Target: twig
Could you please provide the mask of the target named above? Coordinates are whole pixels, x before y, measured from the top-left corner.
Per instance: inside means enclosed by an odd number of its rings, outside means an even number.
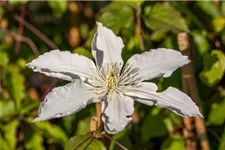
[[[84,144],[90,139],[93,138],[93,135],[91,135],[83,141],[76,147],[73,149],[76,150]]]
[[[140,47],[141,51],[144,51],[145,49],[143,39],[143,33],[141,25],[141,9],[140,5],[137,5],[137,9],[136,7],[137,11],[136,14],[137,28],[137,34],[139,37],[140,43]]]
[[[19,41],[16,42],[15,50],[15,54],[18,54],[21,46],[21,42]],[[19,26],[19,30],[18,35],[22,36],[23,34],[24,27],[22,23],[20,23]],[[24,18],[26,13],[26,7],[25,6],[21,8],[21,15],[20,13],[21,18]]]
[[[1,28],[1,30],[7,34],[9,34],[17,41],[24,42],[28,44],[32,50],[36,57],[37,56],[39,55],[39,52],[35,44],[30,38],[16,34],[12,32],[8,29],[4,28],[5,29]]]
[[[13,18],[17,21],[24,25],[26,27],[31,31],[43,41],[50,47],[53,49],[57,49],[58,47],[48,38],[37,29],[32,25],[19,16],[15,14],[14,16],[13,14]]]
[[[47,87],[41,97],[42,102],[43,101],[45,97],[54,87],[58,82],[60,80],[56,79],[53,79],[52,83]]]
[[[213,135],[217,140],[225,146],[225,143],[216,132],[210,129],[207,129],[207,131]]]
[[[121,148],[124,150],[128,150],[128,149],[114,139],[108,135],[107,134],[103,134],[103,136],[107,137],[109,139],[119,146]]]

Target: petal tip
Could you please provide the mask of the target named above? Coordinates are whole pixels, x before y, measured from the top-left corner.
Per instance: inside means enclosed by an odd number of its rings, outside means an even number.
[[[96,22],[96,23],[98,26],[102,26],[102,23],[97,21]]]
[[[42,119],[38,117],[39,118],[35,118],[32,122],[33,123],[37,122],[42,121]]]
[[[200,113],[196,116],[203,118],[205,117]]]

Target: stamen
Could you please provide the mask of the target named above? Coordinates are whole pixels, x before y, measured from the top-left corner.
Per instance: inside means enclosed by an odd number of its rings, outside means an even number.
[[[138,84],[141,80],[141,78],[138,73],[138,68],[132,68],[132,66],[128,64],[126,64],[123,68],[122,65],[124,64],[120,63],[113,63],[111,64],[105,64],[101,67],[99,68],[98,66],[93,72],[93,76],[90,77],[88,81],[91,86],[92,84],[93,88],[94,89],[90,89],[96,94],[102,97],[103,97],[109,93],[110,93],[112,89],[114,92],[121,93],[123,88],[121,88],[119,87],[126,86],[132,86]]]

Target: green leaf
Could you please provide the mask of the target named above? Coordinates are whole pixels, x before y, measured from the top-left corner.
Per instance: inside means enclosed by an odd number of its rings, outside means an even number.
[[[130,6],[135,7],[142,4],[145,0],[113,0],[110,4],[103,8],[103,10],[118,9],[119,9],[124,6]]]
[[[24,5],[29,1],[27,0],[12,0],[8,1],[10,5]]]
[[[26,67],[27,61],[25,59],[21,58],[19,60],[18,58],[17,65],[22,69],[26,68],[27,66]]]
[[[197,26],[199,28],[204,29],[204,27],[203,22],[199,19],[197,15],[195,15],[195,11],[194,13],[192,9],[189,9],[189,6],[184,3],[183,3],[179,1],[170,1],[170,4],[176,8],[177,10],[183,14],[184,14],[185,18],[185,20],[187,23],[190,29],[193,26]]]
[[[166,2],[162,3],[158,3],[153,6],[146,6],[144,12],[145,18],[144,20],[147,27],[153,30],[166,31],[170,31],[177,32],[184,31],[189,32],[188,26],[187,25],[184,19],[178,11],[168,3]]]
[[[48,1],[49,6],[52,8],[53,12],[53,13],[56,17],[60,17],[66,12],[67,8],[67,1]]]
[[[0,19],[2,19],[4,12],[4,11],[3,7],[0,7]]]
[[[183,137],[179,136],[172,136],[174,137],[167,138],[162,144],[160,149],[163,150],[185,150],[185,139],[184,141]]]
[[[82,47],[78,47],[76,48],[71,52],[73,53],[77,53],[77,54],[85,56],[93,60],[94,59],[90,51]]]
[[[220,125],[224,123],[225,119],[225,112],[224,114],[225,106],[225,98],[219,103],[213,103],[209,114],[208,121],[207,123],[209,124],[216,125]]]
[[[45,150],[44,146],[43,145],[43,138],[39,133],[31,132],[25,132],[25,144],[24,144],[26,149],[31,150]]]
[[[2,51],[0,53],[1,53],[0,56],[0,66],[2,67],[6,67],[6,65],[7,65],[9,61],[8,54],[6,52]]]
[[[225,66],[225,56],[223,52],[218,50],[214,50],[210,53],[212,54],[206,54],[204,58],[204,68],[202,72],[200,73],[200,77],[201,81],[209,86],[212,86],[219,82],[222,78],[224,74]]]
[[[115,34],[118,34],[121,29],[124,28],[128,28],[133,22],[134,13],[131,7],[127,6],[127,5],[120,2],[112,2],[106,7],[101,10],[100,14],[99,21],[103,23],[103,25],[113,30]]]
[[[134,36],[130,37],[130,38],[127,44],[126,43],[126,47],[128,50],[132,50],[134,47],[139,46],[139,37],[137,36],[132,37]]]
[[[225,143],[224,142],[220,142],[219,149],[217,150],[225,150]],[[224,130],[222,134],[221,139],[223,141],[225,141],[225,127]]]
[[[84,135],[77,135],[70,138],[66,144],[64,148],[64,150],[73,150],[81,143],[91,135],[91,133],[88,133]],[[92,138],[93,139],[90,139],[83,144],[83,145],[78,148],[78,150],[85,150],[83,149],[88,150],[106,150],[106,148],[103,143],[97,140]]]
[[[77,125],[77,127],[76,134],[81,135],[89,131],[90,129],[90,122],[91,116],[89,116],[85,118],[81,120],[80,119]]]
[[[19,125],[19,121],[17,120],[13,120],[13,121],[3,127],[4,135],[6,141],[7,141],[9,148],[9,149],[14,150],[12,149],[16,149],[17,139],[17,129]]]
[[[48,142],[51,143],[65,143],[67,140],[68,139],[66,134],[65,133],[59,126],[51,124],[48,122],[36,122],[38,123],[33,123],[32,125],[36,130],[36,131],[40,133],[44,136],[48,138]]]
[[[0,146],[1,150],[8,150],[9,148],[9,146],[5,139],[3,137],[1,133],[0,131],[0,138],[1,148]]]
[[[167,129],[162,117],[162,113],[160,113],[160,109],[156,107],[154,107],[150,113],[145,119],[141,129],[142,134],[142,138],[145,142],[149,140],[150,138],[155,137],[165,136],[167,133]]]
[[[221,12],[221,13],[225,18],[225,1],[222,1],[221,4],[221,8],[220,6]]]
[[[211,17],[215,17],[220,16],[220,14],[219,10],[216,6],[212,1],[197,1],[196,4],[202,11],[205,11],[203,12]]]
[[[222,31],[224,29],[225,25],[225,18],[223,17],[215,17],[214,19],[213,17],[212,23],[214,31],[218,33]]]
[[[120,143],[128,149],[131,149],[132,148],[132,144],[130,140],[130,134],[127,132],[131,129],[128,128],[132,126],[129,126],[127,127],[121,132],[114,135],[113,136],[113,137],[116,141]],[[113,150],[121,149],[118,145],[113,142],[111,142],[110,147],[110,148],[108,149]]]
[[[16,114],[15,103],[13,101],[9,100],[3,100],[1,101],[0,102],[0,118],[12,116],[12,115]]]
[[[194,31],[192,32],[191,33],[192,37],[193,35],[195,45],[197,50],[200,55],[202,55],[209,51],[210,50],[210,46],[208,41],[207,40],[207,33],[203,31]]]
[[[168,78],[163,78],[163,80],[162,84],[164,88],[165,89],[171,86],[179,89],[181,88],[181,74],[180,70],[178,70],[174,71],[174,73]]]
[[[162,44],[162,47],[164,47],[172,49],[177,49],[177,36],[169,36],[165,38]]]
[[[30,113],[31,110],[35,108],[39,108],[38,107],[40,104],[40,102],[36,101],[31,101],[27,104],[24,104],[20,111],[21,114],[26,114]]]
[[[72,114],[74,115],[70,115],[62,118],[61,121],[62,125],[65,130],[65,132],[68,134],[66,135],[71,135],[69,134],[74,133],[75,128],[74,127],[74,122],[76,118],[76,114]]]
[[[153,32],[151,36],[151,40],[154,41],[159,41],[163,39],[166,35],[165,32],[159,31],[157,30]]]
[[[21,106],[21,102],[25,95],[24,92],[25,89],[24,84],[24,80],[25,80],[23,75],[20,72],[19,68],[16,66],[8,66],[8,74],[5,81],[4,81],[9,91],[10,96],[15,100],[16,104],[16,108],[19,110]]]

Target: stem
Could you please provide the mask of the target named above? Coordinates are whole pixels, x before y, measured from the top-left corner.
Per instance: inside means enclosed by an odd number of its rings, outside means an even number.
[[[8,29],[4,28],[5,29],[1,28],[1,30],[5,33],[10,35],[17,41],[26,42],[24,43],[28,44],[35,55],[36,56],[40,55],[39,54],[39,52],[35,44],[30,38],[16,34],[12,32]]]
[[[16,56],[19,52],[21,45],[21,41],[17,41],[16,43],[15,50],[15,51]],[[18,35],[22,36],[22,34],[23,36],[24,26],[21,22],[19,25],[19,30]],[[26,13],[26,6],[25,6],[21,8],[21,13],[20,14],[21,18],[24,18]]]
[[[48,86],[45,90],[41,97],[42,102],[43,101],[46,95],[54,88],[57,83],[58,83],[59,79],[51,79],[53,80],[51,84],[49,85]]]
[[[91,135],[83,141],[76,147],[73,149],[76,150],[89,140],[89,139],[93,138],[93,135]]]
[[[121,148],[124,150],[128,150],[128,149],[114,139],[108,135],[106,134],[108,133],[102,135],[106,137],[109,139],[119,146]]]
[[[136,7],[137,11],[136,13],[137,27],[137,34],[139,37],[140,43],[140,47],[141,51],[144,51],[145,49],[143,39],[143,34],[141,24],[141,9],[140,5],[137,5],[137,9]]]
[[[50,47],[53,49],[59,48],[52,42],[52,41],[43,34],[37,29],[32,25],[19,16],[15,14],[14,16],[13,14],[14,19],[25,26],[26,27],[31,31],[43,41]]]
[[[101,110],[102,104],[102,102],[98,102],[97,104],[96,102],[96,114],[98,122],[98,127],[99,129],[102,124],[102,119],[101,118],[102,114]]]

